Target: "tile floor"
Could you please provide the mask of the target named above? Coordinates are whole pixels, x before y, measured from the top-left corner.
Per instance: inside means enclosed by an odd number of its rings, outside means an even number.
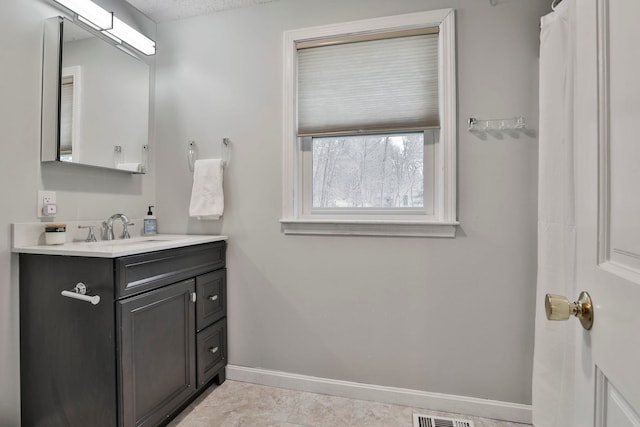
[[[209,389],[167,426],[170,427],[341,427],[412,427],[413,412],[428,415],[438,415],[443,417],[464,419],[474,421],[476,427],[532,427],[527,425],[418,409],[403,406],[364,401],[304,392],[295,391],[227,380],[220,387]]]

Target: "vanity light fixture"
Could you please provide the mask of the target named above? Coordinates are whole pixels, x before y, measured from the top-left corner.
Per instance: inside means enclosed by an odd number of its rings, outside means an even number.
[[[119,19],[114,16],[113,19],[113,28],[102,31],[105,35],[116,41],[124,41],[124,42],[146,55],[154,55],[156,52],[155,42],[142,34]]]
[[[73,12],[77,15],[78,20],[100,31],[116,43],[121,44],[125,43],[146,55],[153,55],[157,52],[155,42],[119,19],[114,16],[113,12],[109,12],[96,4],[89,0],[53,0],[57,3],[65,7]]]
[[[113,28],[114,19],[113,12],[109,12],[89,0],[53,0],[57,3],[63,6],[77,14],[79,19],[83,22],[98,30],[104,30]]]

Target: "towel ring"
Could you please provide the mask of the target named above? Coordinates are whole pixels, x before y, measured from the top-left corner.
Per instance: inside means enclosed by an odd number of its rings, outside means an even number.
[[[189,170],[193,173],[194,169],[195,161],[198,160],[198,148],[196,143],[193,139],[188,142],[187,158]],[[221,142],[221,151],[223,163],[223,167],[228,167],[230,163],[231,155],[231,140],[228,138],[223,138]]]
[[[191,140],[188,144],[188,148],[187,157],[189,169],[193,173],[194,169],[195,162],[198,158],[197,146],[195,141]]]
[[[228,167],[230,163],[231,157],[231,140],[228,138],[223,138],[222,141],[221,150],[223,162],[223,167]]]

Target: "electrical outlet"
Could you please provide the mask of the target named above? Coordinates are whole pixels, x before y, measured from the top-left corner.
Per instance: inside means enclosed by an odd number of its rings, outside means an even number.
[[[47,209],[50,213],[46,214],[43,210],[46,205],[56,205],[56,191],[45,191],[39,190],[37,193],[37,218],[50,218],[55,216],[55,213],[53,213],[51,208]],[[54,208],[53,211],[58,211]]]

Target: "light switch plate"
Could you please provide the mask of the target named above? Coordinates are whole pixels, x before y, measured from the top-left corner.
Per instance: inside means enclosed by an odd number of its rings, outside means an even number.
[[[44,206],[48,204],[51,205],[56,205],[56,191],[47,191],[39,190],[37,193],[37,218],[50,218],[55,216],[55,214],[51,215],[46,215],[43,211]]]

